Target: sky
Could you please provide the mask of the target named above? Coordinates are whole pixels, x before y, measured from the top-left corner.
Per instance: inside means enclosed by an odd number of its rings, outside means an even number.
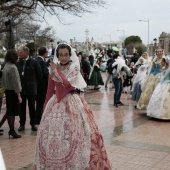
[[[144,44],[148,44],[148,25],[149,27],[149,43],[152,43],[154,38],[158,39],[161,33],[164,32],[170,33],[170,0],[110,0],[106,0],[107,4],[104,8],[100,7],[101,8],[90,9],[95,13],[91,14],[84,14],[81,18],[65,13],[61,14],[63,18],[65,23],[72,23],[70,24],[63,24],[59,22],[55,16],[50,16],[44,24],[47,26],[52,26],[56,32],[56,36],[64,40],[69,42],[69,40],[75,37],[76,41],[80,42],[84,42],[86,38],[85,31],[87,28],[89,31],[89,40],[93,37],[94,41],[98,42],[113,41],[121,41],[124,33],[125,38],[132,35],[139,36]]]

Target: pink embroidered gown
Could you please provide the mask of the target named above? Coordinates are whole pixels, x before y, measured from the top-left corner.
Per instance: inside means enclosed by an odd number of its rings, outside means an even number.
[[[37,170],[111,170],[111,166],[104,144],[103,139],[94,120],[92,112],[83,97],[81,97],[78,93],[74,92],[75,87],[72,86],[76,80],[76,76],[80,70],[76,67],[73,69],[71,71],[69,66],[65,72],[60,72],[57,68],[54,72],[53,78],[49,77],[48,88],[45,105],[46,105],[40,125],[38,130],[36,144],[36,148],[34,164],[34,169]]]

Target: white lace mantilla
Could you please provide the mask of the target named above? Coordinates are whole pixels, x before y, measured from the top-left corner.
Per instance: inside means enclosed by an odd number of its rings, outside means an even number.
[[[67,70],[62,71],[62,72],[70,83],[71,85],[72,86],[78,89],[82,89],[86,87],[87,85],[82,76],[80,72],[79,66],[75,65],[77,64],[71,63],[71,65],[70,66],[65,69]],[[55,81],[63,83],[63,81],[59,74],[58,73],[56,69],[55,72],[55,73],[52,79]]]

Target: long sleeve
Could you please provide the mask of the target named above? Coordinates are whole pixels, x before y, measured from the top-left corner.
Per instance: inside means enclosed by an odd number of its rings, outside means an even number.
[[[17,69],[15,65],[10,63],[6,63],[4,69],[3,68],[2,82],[2,86],[6,89],[10,90],[14,90],[17,93],[21,92],[21,86],[19,74]]]
[[[16,94],[17,93],[21,92],[21,84],[19,75],[18,71],[16,67],[13,67],[10,71],[10,75],[9,73],[10,77],[12,86]]]
[[[40,81],[42,77],[42,70],[40,66],[37,62],[36,60],[36,68],[35,66],[36,70],[36,76],[38,81]]]

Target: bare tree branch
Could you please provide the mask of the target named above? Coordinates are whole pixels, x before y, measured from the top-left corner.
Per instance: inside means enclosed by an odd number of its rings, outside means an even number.
[[[8,11],[8,15],[9,14],[16,10],[22,11],[22,13],[30,13],[27,11],[31,10],[35,10],[36,11],[40,8],[44,11],[48,11],[50,14],[55,15],[56,15],[56,11],[65,11],[73,15],[80,16],[82,16],[83,13],[91,13],[94,8],[99,6],[103,6],[106,4],[105,0],[8,0],[4,0],[0,2],[0,10],[4,11]],[[57,13],[57,16],[59,16],[59,13]]]

